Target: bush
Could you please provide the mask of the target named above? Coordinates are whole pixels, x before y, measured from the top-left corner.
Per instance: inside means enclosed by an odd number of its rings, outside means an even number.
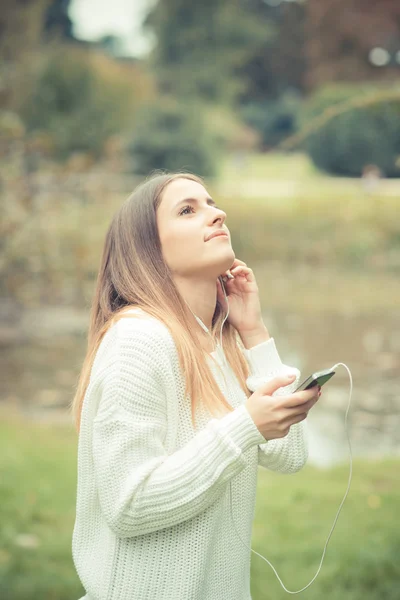
[[[225,150],[229,154],[233,152],[241,152],[256,151],[260,146],[260,134],[256,129],[244,123],[237,111],[233,108],[223,105],[213,104],[215,105],[208,105],[204,112],[204,116],[206,127],[212,130],[214,136],[217,141]]]
[[[299,95],[287,92],[280,97],[274,100],[267,100],[261,103],[249,103],[242,108],[241,113],[244,122],[255,129],[260,133],[262,145],[264,149],[269,148],[278,144],[284,139],[293,134],[297,128],[297,121],[301,100]]]
[[[132,125],[136,110],[151,92],[151,84],[140,70],[132,66],[120,64],[102,54],[68,46],[58,47],[51,52],[47,51],[39,66],[32,92],[26,99],[21,108],[21,113],[29,132],[45,132],[50,134],[53,140],[56,153],[61,159],[76,151],[85,151],[97,156],[101,155],[105,141],[111,136]]]
[[[201,107],[192,105],[185,106],[172,99],[165,100],[161,99],[147,106],[140,111],[137,125],[133,133],[132,140],[128,147],[128,151],[133,160],[132,167],[133,172],[141,175],[146,174],[154,169],[181,170],[191,171],[201,176],[212,176],[216,174],[220,155],[223,145],[217,135],[213,135],[206,125]]]
[[[346,176],[361,176],[365,167],[372,165],[377,166],[386,177],[400,177],[400,93],[397,98],[381,88],[356,85],[331,85],[316,92],[305,105],[301,120],[303,126],[307,126],[314,117],[321,116],[322,120],[315,131],[308,136],[304,143],[304,147],[317,167],[329,173]],[[327,109],[326,118],[322,116]],[[341,110],[339,104],[344,104]]]

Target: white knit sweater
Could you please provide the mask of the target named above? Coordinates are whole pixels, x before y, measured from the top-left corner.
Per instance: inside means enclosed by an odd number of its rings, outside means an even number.
[[[250,547],[255,504],[258,465],[282,473],[292,473],[302,469],[307,459],[306,420],[293,425],[286,437],[267,441],[258,430],[244,404],[246,397],[231,369],[224,366],[228,389],[210,356],[209,361],[215,377],[225,396],[235,410],[221,418],[213,418],[201,411],[194,431],[191,420],[190,400],[186,398],[175,344],[169,330],[159,321],[147,315],[144,319],[123,318],[107,331],[97,352],[83,406],[79,439],[76,519],[73,534],[72,551],[75,567],[86,592],[84,600],[250,600],[250,551],[239,538],[231,521],[229,494],[231,484],[233,518],[242,540]],[[278,374],[290,371],[298,375],[293,383],[276,391],[273,396],[291,394],[299,383],[300,371],[282,364],[273,338],[244,351],[250,368],[247,386],[251,391]],[[222,365],[220,352],[211,354]]]

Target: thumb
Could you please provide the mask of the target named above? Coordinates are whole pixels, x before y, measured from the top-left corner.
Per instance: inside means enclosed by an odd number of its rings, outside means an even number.
[[[278,388],[284,387],[294,382],[296,375],[294,374],[286,374],[284,375],[280,375],[275,377],[268,382],[261,386],[260,386],[259,390],[264,394],[268,395],[272,395]]]

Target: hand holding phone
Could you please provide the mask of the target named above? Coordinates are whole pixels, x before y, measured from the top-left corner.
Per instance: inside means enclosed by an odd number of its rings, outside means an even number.
[[[273,395],[275,391],[282,387],[286,387],[294,379],[287,375],[279,375],[261,386],[246,400],[245,405],[256,426],[265,439],[268,440],[283,437],[287,435],[291,426],[305,419],[309,411],[317,401],[320,394],[316,389],[307,390],[297,394],[292,393],[286,396],[279,396]]]

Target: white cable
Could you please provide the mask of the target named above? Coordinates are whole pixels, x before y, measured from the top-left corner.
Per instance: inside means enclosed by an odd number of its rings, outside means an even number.
[[[348,413],[350,408],[353,386],[351,373],[349,368],[343,363],[336,363],[331,369],[333,370],[340,365],[344,366],[347,370],[350,378],[350,392],[348,405],[345,416],[345,429],[348,442],[350,458],[350,466],[348,484],[345,494],[341,502],[330,531],[324,547],[319,567],[315,575],[307,585],[299,590],[295,591],[288,590],[283,583],[276,570],[272,564],[267,559],[247,545],[242,539],[238,531],[233,517],[232,504],[232,495],[231,480],[230,483],[230,509],[231,518],[237,534],[241,542],[250,550],[268,563],[273,570],[281,585],[286,592],[290,594],[296,594],[301,592],[308,588],[315,580],[320,572],[328,544],[337,522],[341,510],[349,492],[352,478],[352,472],[353,460],[352,451],[347,422]],[[222,287],[227,305],[227,313],[222,323],[220,333],[220,348],[222,351],[222,332],[223,326],[229,314],[229,306],[226,295],[224,285]],[[200,319],[191,311],[204,330],[212,337],[208,329]],[[223,352],[224,362],[227,362]]]
[[[346,491],[338,510],[331,529],[325,544],[319,567],[313,579],[304,587],[299,590],[295,591],[288,590],[283,583],[276,570],[272,564],[264,557],[245,544],[240,536],[233,518],[232,506],[231,484],[230,487],[230,498],[231,518],[238,536],[242,543],[254,553],[262,558],[270,565],[284,590],[290,594],[296,594],[301,592],[308,588],[314,581],[320,572],[327,547],[329,541],[337,522],[340,512],[349,492],[352,476],[352,453],[350,440],[347,427],[347,417],[350,406],[352,391],[352,379],[350,371],[344,363],[338,363],[331,368],[333,369],[341,364],[348,370],[351,384],[349,402],[345,417],[345,428],[349,446],[350,458],[350,469],[348,483]]]

